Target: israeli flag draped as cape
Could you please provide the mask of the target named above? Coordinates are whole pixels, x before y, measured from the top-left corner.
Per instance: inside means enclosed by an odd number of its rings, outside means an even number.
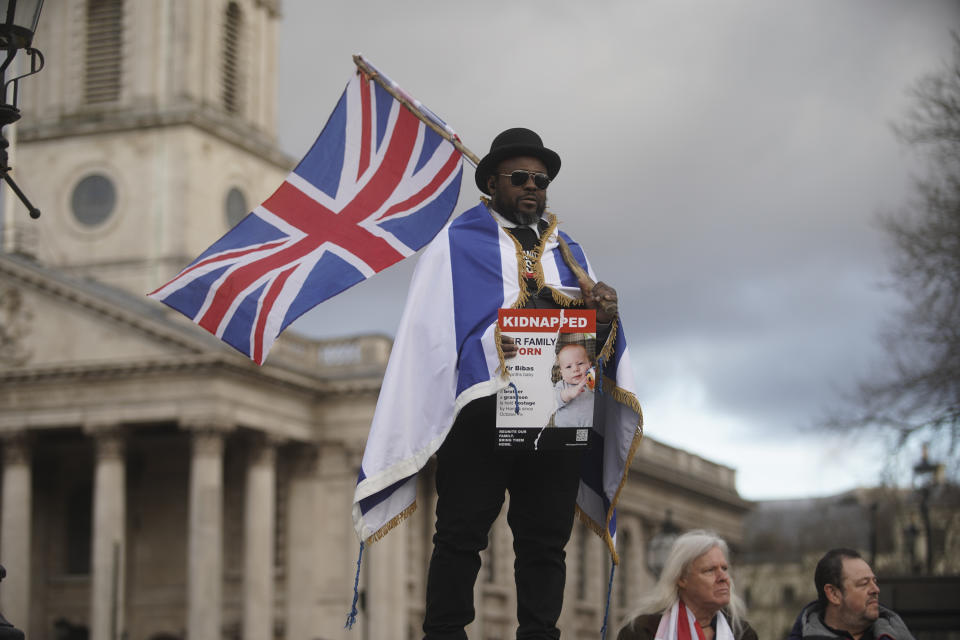
[[[497,309],[522,307],[527,297],[518,242],[498,225],[483,202],[447,224],[422,254],[414,273],[406,304],[385,375],[362,462],[353,504],[354,525],[361,540],[369,544],[383,536],[416,508],[416,474],[443,443],[459,411],[470,401],[495,393],[510,382],[503,365],[497,326]],[[578,499],[578,514],[606,541],[615,562],[616,505],[632,458],[642,437],[642,417],[636,396],[628,351],[619,319],[614,319],[609,338],[597,357],[603,373],[602,393],[595,397],[602,408],[593,427],[599,439],[584,455]],[[548,213],[549,228],[541,235],[542,252],[536,274],[561,306],[583,306],[577,278],[562,258],[558,236],[562,236],[578,264],[597,280],[580,246],[565,234],[557,231],[557,218]]]

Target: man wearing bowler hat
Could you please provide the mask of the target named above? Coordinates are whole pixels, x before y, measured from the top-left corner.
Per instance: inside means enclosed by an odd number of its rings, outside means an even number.
[[[561,612],[565,579],[565,546],[571,534],[581,475],[583,450],[516,451],[496,449],[495,395],[489,393],[491,388],[478,385],[479,391],[462,406],[437,453],[436,485],[438,494],[436,531],[427,584],[424,630],[427,640],[467,638],[463,628],[474,619],[473,589],[481,563],[479,554],[487,545],[489,531],[509,492],[508,522],[514,538],[518,628],[516,638],[560,638],[556,624]],[[454,273],[502,268],[484,252],[496,242],[509,247],[497,256],[516,256],[517,272],[503,280],[518,289],[513,300],[508,292],[500,299],[480,301],[495,311],[497,307],[538,308],[584,307],[597,310],[597,345],[604,344],[616,315],[617,293],[606,284],[568,279],[565,288],[553,274],[558,268],[544,269],[545,254],[557,249],[557,218],[546,211],[546,195],[562,164],[558,154],[544,146],[538,134],[525,128],[511,128],[498,135],[476,169],[475,184],[489,198],[451,223],[450,233],[475,233],[456,251],[451,250]],[[454,283],[453,305],[476,305],[478,296],[502,294],[479,286],[460,299]],[[501,338],[498,348],[504,359],[516,356],[516,344]],[[467,367],[468,349],[464,348],[456,365],[462,370]]]

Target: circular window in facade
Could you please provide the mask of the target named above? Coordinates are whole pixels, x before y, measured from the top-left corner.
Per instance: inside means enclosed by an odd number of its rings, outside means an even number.
[[[236,187],[232,187],[227,193],[225,201],[225,213],[228,226],[231,228],[237,225],[249,212],[245,196],[240,189]]]
[[[84,226],[92,227],[100,225],[110,217],[116,206],[117,195],[115,186],[112,180],[101,174],[93,174],[85,177],[77,183],[73,191],[71,199],[71,206],[74,217]]]

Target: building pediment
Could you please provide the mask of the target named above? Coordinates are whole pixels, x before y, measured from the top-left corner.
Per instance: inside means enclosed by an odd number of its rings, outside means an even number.
[[[225,358],[234,356],[231,349],[201,329],[176,317],[163,306],[145,297],[141,300],[130,294],[96,282],[71,278],[63,273],[16,256],[0,254],[0,369],[23,368],[77,367],[100,363],[132,362],[183,357],[188,358],[203,354],[222,354]]]
[[[348,394],[378,389],[392,342],[386,336],[365,336],[319,341],[288,332],[276,342],[267,364],[261,367],[163,304],[96,281],[76,277],[16,255],[0,253],[0,381],[23,381],[40,379],[137,375],[145,371],[215,369],[266,382],[321,393]]]

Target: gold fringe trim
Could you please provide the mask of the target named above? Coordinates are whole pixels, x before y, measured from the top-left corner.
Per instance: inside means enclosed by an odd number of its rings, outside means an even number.
[[[519,291],[518,297],[511,308],[520,308],[524,306],[530,297],[528,292],[522,266],[525,260],[524,252],[522,246],[517,239],[510,234],[505,234],[512,240],[515,246],[515,255],[517,267],[517,279]],[[539,260],[539,255],[536,256],[535,267],[536,271],[540,269]],[[542,278],[542,275],[538,277]]]
[[[521,308],[527,301],[529,297],[526,286],[524,274],[521,266],[524,261],[524,254],[522,246],[511,234],[505,233],[513,242],[515,249],[515,258],[517,266],[517,283],[519,292],[517,300],[512,304],[510,308]],[[492,216],[491,201],[489,197],[481,196],[480,201],[485,205]],[[539,258],[543,248],[541,246],[537,256],[536,267],[539,268]],[[504,366],[501,351],[501,366]],[[499,345],[497,350],[500,351]],[[540,277],[542,278],[542,272]]]
[[[546,288],[551,292],[554,302],[561,306],[571,308],[577,308],[584,307],[585,303],[582,299],[570,297],[551,287],[547,286]]]
[[[498,321],[495,326],[495,344],[497,351],[499,363],[496,372],[500,376],[505,379],[509,379],[509,374],[506,368],[506,364],[501,339],[501,331]]]
[[[602,538],[604,537],[604,532],[602,527],[588,516],[580,507],[578,503],[576,506],[576,511],[577,519],[590,529],[597,535]]]
[[[417,505],[416,500],[413,503],[396,516],[389,521],[382,527],[364,541],[367,546],[381,539],[408,517],[417,510]]]
[[[639,418],[638,429],[642,430],[643,422],[642,409],[637,399],[634,394],[616,386],[614,382],[608,378],[605,378],[604,390],[607,386],[606,381],[610,380],[612,387],[609,392],[616,402],[629,408],[638,414]]]
[[[606,341],[598,357],[604,360],[604,362],[608,362],[613,355],[617,334],[619,322],[619,316],[615,316],[611,321],[611,328]]]
[[[622,492],[626,484],[633,459],[639,447],[643,437],[643,416],[639,403],[633,394],[619,388],[614,388],[612,392],[614,399],[621,404],[625,404],[638,413],[638,423],[625,464],[623,475],[611,501],[611,505],[606,518],[606,528],[609,529],[609,524]],[[607,534],[607,541],[612,550],[613,543]],[[619,563],[614,559],[615,564]],[[611,551],[615,556],[615,552]]]
[[[547,288],[551,293],[553,301],[560,306],[570,308],[581,308],[585,306],[585,301],[581,298],[576,298],[569,296],[558,290],[545,284],[545,276],[542,281],[538,279],[538,285],[542,288]],[[557,234],[558,243],[562,259],[578,279],[587,272],[577,263],[565,241]],[[556,231],[559,221],[555,214],[549,213],[549,224],[542,237],[544,244]],[[538,261],[539,275],[542,275],[542,267]]]
[[[536,248],[536,258],[533,264],[535,281],[538,287],[548,289],[555,303],[563,307],[583,307],[586,303],[581,299],[571,297],[547,285],[541,262],[547,241],[554,233],[558,225],[558,217],[551,212],[546,211],[546,218],[548,226],[540,236],[540,241]],[[521,266],[524,262],[525,258],[522,246],[511,234],[506,233],[514,243],[517,266],[517,281],[519,292],[518,299],[509,307],[514,309],[521,308],[526,304],[529,299],[524,272]],[[558,235],[561,245],[561,251],[563,259],[577,275],[585,272],[575,260],[565,242]],[[490,197],[481,196],[480,200],[492,213]],[[566,254],[562,254],[565,248]]]
[[[619,557],[617,553],[612,539],[602,527],[583,512],[578,504],[576,510],[577,519],[604,541],[611,555],[611,559],[615,565],[619,565]]]
[[[614,564],[619,565],[619,558],[615,548],[613,540],[609,534],[609,525],[627,480],[632,463],[643,437],[643,414],[638,400],[633,394],[615,385],[615,380],[604,376],[603,383],[604,393],[610,393],[614,400],[618,403],[626,406],[638,414],[638,422],[625,464],[623,475],[611,501],[604,526],[594,521],[577,505],[576,512],[579,520],[587,526],[606,543]]]
[[[546,287],[545,275],[543,271],[541,259],[542,259],[547,241],[554,232],[557,225],[557,218],[554,214],[547,212],[548,227],[540,235],[540,240],[536,248],[536,258],[534,268],[535,279],[538,289]]]

